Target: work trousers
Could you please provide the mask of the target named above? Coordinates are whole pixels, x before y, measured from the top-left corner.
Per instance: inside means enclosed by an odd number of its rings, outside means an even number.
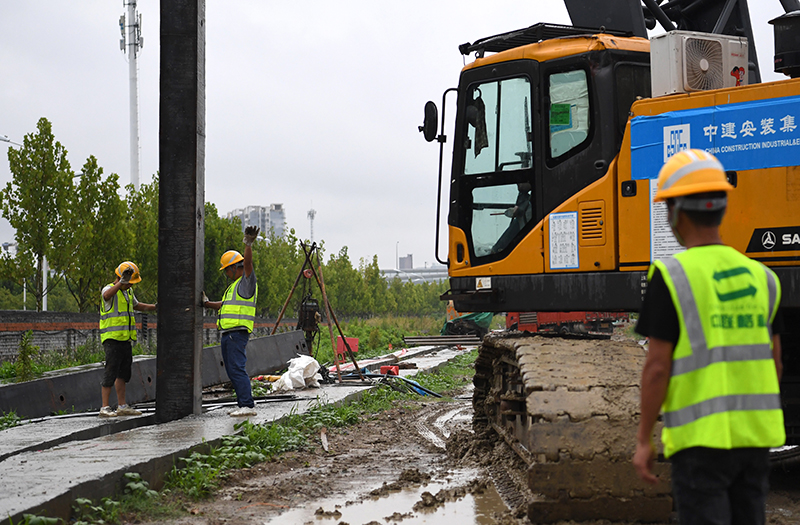
[[[249,333],[245,330],[237,330],[222,334],[221,339],[221,351],[226,372],[232,384],[237,397],[237,403],[239,407],[254,407],[250,379],[246,371],[246,346],[249,339]]]
[[[671,457],[672,467],[672,488],[681,525],[763,525],[765,521],[765,504],[769,486],[769,448],[742,448],[729,450],[694,447],[679,451]]]

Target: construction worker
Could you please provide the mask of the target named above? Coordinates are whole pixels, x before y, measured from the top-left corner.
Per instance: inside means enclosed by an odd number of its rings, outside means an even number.
[[[635,331],[649,338],[649,348],[641,379],[641,414],[633,463],[641,479],[654,485],[658,481],[651,471],[656,453],[652,439],[660,407],[663,411],[663,453],[672,462],[672,488],[681,524],[710,523],[764,523],[769,469],[769,448],[784,445],[785,435],[778,384],[782,373],[780,335],[782,322],[777,314],[781,293],[779,280],[771,270],[723,243],[719,229],[727,204],[727,193],[733,189],[720,162],[712,155],[700,150],[685,150],[672,156],[660,170],[654,202],[666,201],[669,224],[676,238],[687,250],[653,263],[648,274],[649,284]]]
[[[116,281],[105,286],[102,291],[100,326],[101,339],[105,354],[105,370],[101,386],[102,406],[98,416],[103,418],[108,417],[141,415],[141,412],[127,405],[126,400],[126,383],[130,381],[132,360],[132,345],[137,339],[134,311],[156,311],[156,305],[138,302],[131,287],[142,280],[137,264],[126,260],[115,269]],[[118,407],[115,411],[111,409],[109,401],[112,387],[116,389]]]
[[[244,255],[234,250],[230,250],[221,255],[220,268],[232,282],[228,287],[221,301],[209,301],[203,292],[202,306],[219,311],[217,326],[221,333],[221,348],[224,366],[236,393],[238,408],[228,413],[235,417],[256,415],[249,376],[246,371],[246,346],[254,326],[258,289],[252,262],[252,245],[260,231],[258,227],[248,225],[245,229],[243,241],[245,245]]]

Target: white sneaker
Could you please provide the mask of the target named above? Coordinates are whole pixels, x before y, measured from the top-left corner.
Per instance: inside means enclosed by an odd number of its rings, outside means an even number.
[[[117,412],[111,409],[110,406],[105,406],[100,409],[100,410],[98,414],[98,417],[103,418],[113,417],[117,417]]]
[[[240,417],[253,416],[257,415],[255,408],[249,407],[239,407],[239,408],[228,412],[229,415],[233,417]]]
[[[142,415],[142,412],[135,409],[127,405],[120,405],[116,411],[116,416],[137,416]]]

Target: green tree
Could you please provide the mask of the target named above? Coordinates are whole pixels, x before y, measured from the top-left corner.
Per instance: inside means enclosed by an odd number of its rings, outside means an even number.
[[[323,270],[327,295],[335,314],[339,317],[345,317],[362,314],[366,310],[363,306],[366,298],[362,275],[351,263],[348,252],[348,246],[343,246],[337,255],[332,254]]]
[[[384,314],[396,312],[398,306],[395,298],[389,292],[388,283],[381,273],[378,263],[377,255],[374,255],[371,263],[363,267],[363,273],[367,294],[372,300],[372,304],[370,310],[373,315],[378,314]]]
[[[132,236],[127,245],[121,244],[124,248],[125,255],[114,266],[126,260],[130,260],[139,266],[142,282],[136,285],[136,294],[138,299],[144,302],[156,303],[158,295],[158,253],[159,183],[158,174],[154,174],[150,184],[142,184],[137,191],[131,184],[127,185],[128,229],[132,232]]]
[[[50,268],[60,272],[71,254],[69,224],[69,206],[73,175],[67,157],[67,151],[54,137],[51,123],[44,117],[37,122],[37,132],[25,135],[22,148],[8,148],[9,167],[13,178],[0,193],[0,206],[2,214],[16,231],[17,254],[13,261],[7,254],[1,268],[7,278],[11,278],[20,284],[25,282],[30,293],[34,295],[38,312],[42,310],[42,298],[47,291],[44,287],[42,277],[45,257]],[[54,287],[60,279],[57,275],[48,282],[48,288]]]
[[[235,249],[242,252],[242,231],[240,218],[236,217],[232,220],[220,217],[216,207],[213,203],[205,202],[204,238],[204,290],[211,300],[221,300],[224,293],[229,283],[224,273],[219,270],[221,256],[228,250]],[[254,245],[254,252],[258,249]]]
[[[113,269],[128,256],[126,252],[133,236],[127,221],[127,207],[124,200],[119,196],[119,176],[113,173],[102,181],[103,168],[99,167],[95,156],[90,156],[83,166],[80,179],[72,194],[71,215],[71,229],[73,237],[74,254],[65,265],[65,279],[67,287],[74,298],[80,312],[98,311],[99,305],[99,290],[113,278]]]
[[[303,265],[305,258],[294,229],[290,229],[284,236],[277,236],[272,229],[268,238],[254,244],[254,264],[259,284],[258,310],[261,315],[273,317],[277,317]],[[304,283],[301,281],[285,314],[288,318],[295,316],[302,297],[302,287]],[[317,291],[313,294],[322,303],[321,293]],[[310,289],[318,290],[315,281]],[[316,265],[316,256],[312,261]]]

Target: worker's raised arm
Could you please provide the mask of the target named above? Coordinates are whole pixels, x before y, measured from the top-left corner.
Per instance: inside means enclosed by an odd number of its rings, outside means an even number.
[[[243,260],[244,268],[244,275],[249,277],[253,273],[252,256],[252,244],[256,239],[260,231],[259,227],[253,226],[247,226],[245,229],[243,241],[246,247],[243,255],[244,261]]]

